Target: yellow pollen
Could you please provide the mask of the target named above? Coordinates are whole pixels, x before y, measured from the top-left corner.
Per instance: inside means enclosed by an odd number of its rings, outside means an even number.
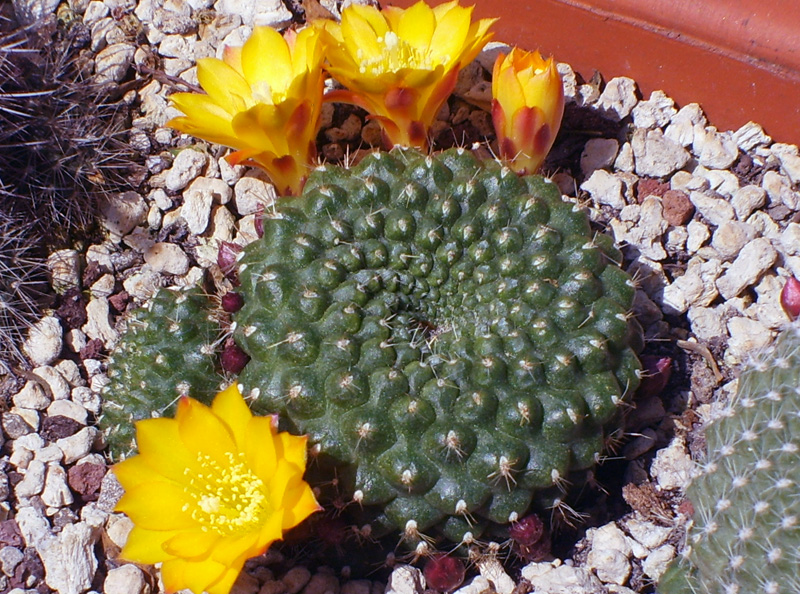
[[[377,55],[366,57],[362,48],[358,48],[357,53],[360,73],[375,76],[379,76],[384,73],[395,72],[406,68],[418,70],[434,70],[437,66],[450,64],[450,56],[433,57],[429,48],[424,51],[414,47],[404,40],[398,37],[395,32],[389,31],[382,37],[378,37],[377,41],[382,47],[382,51]]]
[[[188,473],[189,483],[184,489],[194,503],[184,504],[184,510],[189,511],[192,518],[202,525],[204,531],[210,530],[223,535],[249,531],[263,524],[273,510],[266,496],[266,486],[248,467],[241,452],[226,452],[226,463],[221,465],[207,455],[198,454],[198,461],[202,471],[196,474]]]

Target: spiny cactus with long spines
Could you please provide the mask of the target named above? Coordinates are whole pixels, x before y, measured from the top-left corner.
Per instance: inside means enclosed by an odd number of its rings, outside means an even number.
[[[238,379],[257,413],[278,415],[288,431],[310,434],[312,484],[323,485],[335,477],[340,503],[358,526],[369,525],[372,537],[398,529],[413,547],[428,535],[442,535],[457,542],[522,517],[534,501],[540,509],[556,504],[564,486],[596,463],[624,405],[639,383],[641,331],[629,313],[635,289],[610,238],[592,232],[586,214],[563,200],[557,187],[540,176],[520,177],[496,161],[480,162],[468,150],[454,149],[432,156],[400,149],[369,155],[352,169],[324,165],[311,174],[301,197],[281,201],[264,216],[262,238],[247,246],[239,258],[237,271],[244,305],[234,316],[234,339],[251,359]],[[138,369],[136,382],[115,379],[115,384],[147,382],[151,358],[131,360],[118,353],[113,358]],[[139,329],[140,340],[164,340],[149,329]],[[143,403],[136,416],[148,416],[154,407]]]
[[[10,368],[21,363],[25,359],[20,347],[23,342],[26,331],[40,316],[40,307],[45,303],[48,286],[47,271],[34,235],[31,232],[32,223],[6,214],[0,208],[0,375],[8,372]]]
[[[705,429],[709,452],[702,467],[702,475],[694,479],[686,492],[695,510],[684,557],[667,571],[659,583],[658,594],[796,594],[800,589],[800,496],[797,489],[800,484],[800,322],[795,321],[780,334],[772,347],[753,358],[741,375],[736,396],[720,418]]]
[[[86,53],[90,37],[88,29],[77,21],[54,28],[43,22],[21,28],[14,19],[9,2],[0,5],[0,365],[10,370],[27,364],[18,346],[30,325],[53,300],[47,298],[46,257],[53,248],[72,245],[79,235],[91,227],[100,197],[124,187],[131,188],[132,169],[139,167],[127,140],[128,107],[106,87],[95,85],[84,69],[91,61]]]
[[[187,395],[208,404],[218,391],[223,380],[222,376],[217,374],[217,344],[220,336],[220,325],[206,296],[198,288],[189,290],[162,289],[149,301],[146,307],[133,310],[126,322],[127,328],[108,362],[110,383],[104,388],[104,404],[100,424],[106,433],[109,451],[114,459],[127,457],[135,451],[135,434],[134,421],[153,416],[171,415],[180,396]]]
[[[135,153],[127,141],[130,120],[128,107],[116,94],[116,87],[96,84],[87,69],[92,63],[87,47],[90,40],[89,31],[79,20],[62,24],[54,29],[45,25],[22,28],[16,26],[13,18],[0,13],[0,166],[0,204],[3,211],[35,220],[36,229],[49,245],[58,240],[63,243],[70,242],[75,233],[91,225],[101,197],[123,188],[130,189],[134,169],[140,170]]]

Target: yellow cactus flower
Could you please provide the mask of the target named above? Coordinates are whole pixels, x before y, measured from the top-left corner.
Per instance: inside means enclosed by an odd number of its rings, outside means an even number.
[[[309,486],[303,479],[306,462],[306,438],[277,432],[277,417],[253,417],[236,383],[216,396],[210,408],[189,397],[181,398],[174,420],[162,417],[136,422],[137,438],[140,453],[114,466],[113,471],[126,491],[114,510],[126,513],[134,525],[120,556],[127,561],[146,564],[162,563],[161,572],[167,593],[187,588],[196,594],[228,594],[247,559],[261,554],[286,531],[320,508]]]
[[[494,65],[492,84],[492,115],[501,158],[508,160],[511,167],[519,173],[534,173],[539,167],[552,146],[561,123],[564,109],[564,96],[563,83],[553,58],[544,60],[538,51],[533,53],[515,48],[506,55],[499,55]]]
[[[352,4],[342,11],[341,25],[330,20],[320,24],[326,32],[328,73],[350,90],[337,90],[326,95],[326,100],[352,103],[362,107],[380,122],[389,143],[426,148],[428,131],[442,104],[453,91],[459,71],[477,55],[492,36],[488,29],[496,19],[483,19],[472,23],[473,7],[461,7],[455,0],[430,8],[423,0],[406,9],[389,6],[380,11],[372,6]]]
[[[256,27],[247,42],[240,48],[226,47],[222,60],[211,58],[199,59],[197,65],[198,80],[206,93],[177,93],[170,96],[174,106],[186,115],[170,120],[168,125],[182,132],[237,149],[228,158],[228,162],[259,166],[266,171],[281,193],[299,194],[316,154],[316,136],[319,128],[324,84],[323,51],[319,28],[309,27],[297,33],[290,30],[284,37],[270,27]]]

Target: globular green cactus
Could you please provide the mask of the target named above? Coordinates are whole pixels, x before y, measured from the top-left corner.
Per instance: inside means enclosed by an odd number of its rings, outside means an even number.
[[[208,299],[201,291],[195,288],[188,291],[173,289],[161,289],[145,307],[135,310],[126,321],[127,328],[108,362],[109,383],[103,390],[103,409],[100,425],[106,433],[110,453],[113,458],[123,458],[135,451],[133,421],[154,416],[171,416],[178,398],[184,394],[208,404],[217,392],[223,379],[216,371],[217,356],[215,346],[219,337],[220,329]]]
[[[335,471],[338,487],[354,512],[364,511],[376,534],[399,528],[409,541],[438,530],[457,543],[467,531],[477,537],[489,522],[504,524],[523,515],[534,499],[542,506],[551,504],[572,473],[594,465],[622,407],[639,382],[640,329],[629,313],[635,289],[610,238],[592,232],[585,212],[562,200],[558,187],[539,176],[520,177],[495,161],[480,162],[467,150],[453,149],[431,157],[410,150],[371,154],[353,169],[325,165],[312,173],[300,198],[283,200],[264,216],[262,238],[246,247],[237,264],[244,306],[234,317],[236,342],[252,358],[238,379],[257,413],[278,413],[287,430],[310,434],[312,477]]]
[[[659,584],[659,594],[796,594],[800,589],[800,493],[797,488],[800,483],[800,323],[796,322],[784,330],[770,349],[754,358],[740,376],[737,394],[724,416],[707,428],[708,455],[703,468],[703,474],[694,480],[686,492],[695,510],[684,557],[670,568]]]

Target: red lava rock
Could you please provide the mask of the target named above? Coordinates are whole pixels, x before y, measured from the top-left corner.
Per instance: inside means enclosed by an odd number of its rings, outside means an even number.
[[[24,541],[16,521],[17,520],[11,519],[0,522],[0,544],[4,546],[9,546],[20,547],[24,545]]]
[[[121,291],[108,297],[108,301],[111,306],[118,312],[123,313],[131,299],[129,294],[125,291]]]
[[[30,582],[37,584],[34,589],[41,594],[47,593],[52,591],[44,582],[44,567],[37,551],[32,547],[26,547],[24,550],[24,556],[22,560],[15,568],[12,576],[10,576],[9,583],[10,589],[18,588],[23,589],[27,588]]]
[[[234,313],[240,310],[244,304],[244,300],[241,294],[234,292],[229,292],[221,297],[221,306],[224,311],[228,313]]]
[[[800,315],[800,280],[794,277],[789,277],[781,292],[780,299],[781,305],[788,317],[792,320],[796,320]]]
[[[81,360],[90,359],[98,359],[104,348],[103,343],[101,339],[92,339],[87,342],[85,347],[81,349],[79,355]]]
[[[40,433],[42,437],[50,441],[55,441],[73,435],[82,429],[85,426],[73,419],[62,415],[56,415],[52,416],[46,416],[42,422]]]
[[[465,576],[465,570],[464,563],[459,559],[446,554],[440,553],[430,558],[424,567],[423,574],[427,583],[428,587],[441,592],[450,592],[456,589],[463,583]]]
[[[640,357],[643,367],[643,377],[637,392],[638,396],[659,396],[668,383],[671,376],[672,366],[672,359],[668,357],[664,357],[651,355],[643,355]]]
[[[250,358],[239,346],[231,342],[224,347],[220,357],[220,362],[224,371],[235,375],[241,372],[249,360]]]
[[[678,190],[667,190],[662,197],[664,219],[670,224],[677,227],[687,224],[693,215],[695,210],[694,206],[689,199],[686,193]]]
[[[60,303],[55,313],[64,323],[67,328],[72,329],[79,328],[85,324],[87,320],[86,307],[88,302],[81,292],[79,288],[73,288],[66,291],[61,298]]]
[[[85,463],[71,467],[67,472],[68,483],[71,489],[78,493],[85,502],[96,500],[99,495],[102,480],[108,470],[105,465],[89,463]]]
[[[659,197],[663,197],[666,192],[670,190],[670,184],[667,182],[660,182],[659,180],[651,178],[645,178],[638,181],[636,190],[637,192],[637,200],[640,204],[647,196],[653,195]]]
[[[90,261],[84,270],[82,280],[84,286],[90,286],[106,273],[108,272],[105,266],[101,266],[95,261]]]

